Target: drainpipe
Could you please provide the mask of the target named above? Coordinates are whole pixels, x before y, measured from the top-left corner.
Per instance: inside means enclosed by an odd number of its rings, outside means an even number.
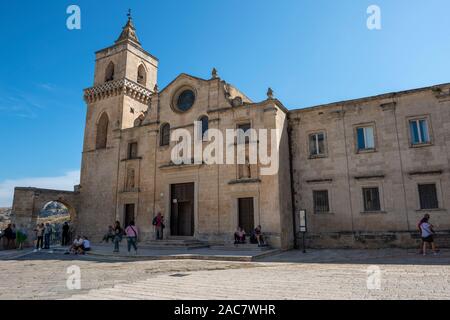
[[[288,134],[289,157],[289,161],[290,183],[291,192],[292,212],[292,218],[294,241],[294,249],[298,249],[298,242],[296,226],[296,213],[295,190],[294,185],[293,162],[293,158],[292,141],[293,143],[292,136],[292,128],[289,122],[290,122],[289,115],[288,118],[288,122],[287,120],[288,126],[287,130]]]

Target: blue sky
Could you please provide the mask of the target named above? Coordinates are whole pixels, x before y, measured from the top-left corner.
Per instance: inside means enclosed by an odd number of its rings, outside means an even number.
[[[431,85],[450,81],[450,2],[446,0],[338,0],[228,0],[152,1],[96,0],[51,1],[17,0],[0,2],[0,34],[2,41],[0,55],[0,206],[10,205],[13,185],[69,188],[76,182],[80,165],[86,107],[82,98],[82,89],[93,85],[94,52],[113,43],[125,22],[128,8],[132,8],[137,31],[144,48],[160,59],[159,86],[163,87],[182,72],[208,78],[212,67],[216,67],[221,77],[239,88],[255,101],[264,99],[267,87],[271,86],[280,100],[290,109]],[[74,3],[81,8],[82,29],[70,31],[66,28],[66,8]],[[367,7],[373,4],[379,5],[382,15],[382,30],[371,31],[366,28]]]

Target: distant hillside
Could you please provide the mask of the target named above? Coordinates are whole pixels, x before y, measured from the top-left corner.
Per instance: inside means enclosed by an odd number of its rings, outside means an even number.
[[[2,229],[6,228],[7,224],[10,223],[11,219],[12,209],[10,208],[0,208],[0,229]]]
[[[70,221],[70,217],[69,210],[65,206],[60,203],[56,202],[49,202],[41,211],[37,223],[47,223],[58,225],[63,223],[66,221]],[[10,222],[11,224],[12,212],[12,208],[0,208],[0,230],[5,229]]]
[[[8,217],[11,213],[11,210],[13,209],[9,208],[0,208],[0,215],[8,215]]]
[[[39,218],[53,217],[54,216],[68,215],[69,213],[68,209],[62,204],[58,202],[49,202],[41,211],[39,215]]]

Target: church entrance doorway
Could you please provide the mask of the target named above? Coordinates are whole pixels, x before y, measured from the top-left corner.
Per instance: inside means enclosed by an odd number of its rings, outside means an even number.
[[[252,233],[255,227],[254,222],[254,199],[252,198],[242,198],[238,199],[239,221],[239,227],[243,228],[246,233],[248,234]]]
[[[194,183],[185,183],[183,184],[175,184],[171,185],[171,216],[170,220],[171,236],[194,236],[194,199],[195,187]]]

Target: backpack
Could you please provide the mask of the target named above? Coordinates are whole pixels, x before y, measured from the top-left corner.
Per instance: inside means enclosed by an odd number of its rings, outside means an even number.
[[[154,217],[152,223],[153,226],[156,226],[157,224],[157,217]]]

